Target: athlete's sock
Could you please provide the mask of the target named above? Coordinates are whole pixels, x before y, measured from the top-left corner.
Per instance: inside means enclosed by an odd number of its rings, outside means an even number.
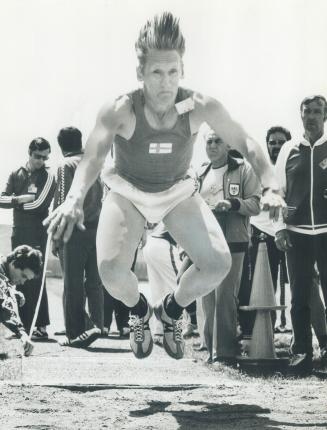
[[[196,313],[189,313],[191,324],[196,325],[197,325],[197,318]]]
[[[196,305],[196,300],[186,307],[186,310],[188,314],[190,317],[191,322],[193,325],[197,325]]]
[[[142,318],[146,315],[148,308],[148,304],[147,300],[143,294],[141,292],[138,303],[135,306],[130,308],[130,310],[131,314],[139,316],[141,318]]]
[[[182,314],[184,308],[179,305],[176,301],[175,298],[174,293],[171,293],[166,296],[164,300],[164,308],[168,316],[169,317],[176,320],[179,319]]]

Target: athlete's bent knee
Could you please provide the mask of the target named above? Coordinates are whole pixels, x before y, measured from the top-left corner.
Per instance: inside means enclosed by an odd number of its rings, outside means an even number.
[[[125,270],[112,262],[106,260],[99,263],[99,274],[102,282],[104,286],[108,293],[118,300],[122,298],[121,292],[123,291],[122,285],[125,285],[125,281],[128,276],[130,269]]]
[[[205,265],[205,271],[207,276],[217,285],[226,277],[229,272],[231,268],[232,261],[230,253],[227,248],[226,250],[214,251],[211,256],[207,261]]]

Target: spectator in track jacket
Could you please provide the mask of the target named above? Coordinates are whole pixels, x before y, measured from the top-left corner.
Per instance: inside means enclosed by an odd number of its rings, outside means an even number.
[[[45,165],[45,161],[48,160],[51,150],[49,142],[41,137],[37,137],[30,143],[28,151],[29,157],[28,162],[11,173],[9,177],[5,188],[0,197],[0,208],[13,209],[12,249],[16,248],[17,246],[26,244],[41,251],[44,256],[47,239],[47,232],[42,222],[48,215],[49,207],[53,197],[55,188],[55,177]],[[19,309],[20,316],[26,330],[29,331],[31,326],[41,286],[41,277],[28,281],[24,290],[26,302],[24,306]],[[47,293],[45,287],[43,291],[40,307],[36,323],[36,329],[32,335],[37,338],[48,338],[46,327],[50,323],[49,317]]]
[[[85,230],[75,228],[72,235],[67,243],[53,242],[53,253],[59,256],[64,278],[64,294],[63,299],[65,324],[67,339],[63,342],[63,346],[82,347],[87,347],[100,335],[103,328],[103,287],[98,273],[96,253],[96,236],[103,192],[102,184],[99,177],[87,194],[84,205],[84,220]],[[64,160],[58,168],[58,176],[54,207],[55,208],[64,202],[74,177],[75,171],[83,156],[82,145],[82,134],[76,127],[67,127],[60,130],[58,137],[58,142],[64,156]],[[89,314],[85,311],[85,301],[86,297],[88,302]]]
[[[292,297],[291,314],[294,335],[291,350],[292,355],[291,364],[294,368],[300,371],[310,371],[312,367],[312,342],[310,300],[310,293],[313,283],[315,262],[318,267],[325,303],[327,299],[327,147],[327,136],[324,132],[324,124],[327,117],[327,103],[325,97],[317,95],[303,99],[300,107],[301,115],[305,133],[300,141],[292,141],[284,145],[279,154],[276,165],[276,173],[287,204],[287,211],[284,215],[284,224],[280,222],[276,229],[276,244],[280,250],[286,251]],[[327,363],[327,341],[325,347],[321,347],[321,359]]]

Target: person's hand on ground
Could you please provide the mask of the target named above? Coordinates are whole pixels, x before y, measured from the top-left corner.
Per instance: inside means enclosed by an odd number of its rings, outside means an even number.
[[[24,351],[24,355],[26,356],[30,356],[34,348],[34,346],[33,344],[29,338],[26,333],[22,333],[21,340],[23,345]]]

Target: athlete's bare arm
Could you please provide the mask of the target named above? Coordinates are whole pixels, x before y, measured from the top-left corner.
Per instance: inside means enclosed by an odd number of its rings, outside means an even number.
[[[269,210],[271,218],[278,219],[279,208],[285,205],[283,200],[278,193],[279,187],[272,165],[262,149],[261,145],[247,134],[240,124],[234,121],[224,107],[216,100],[212,98],[203,96],[199,94],[194,95],[195,108],[191,115],[191,127],[198,128],[201,123],[206,122],[216,133],[220,137],[233,148],[238,150],[250,163],[261,182],[262,186],[266,190],[261,202],[264,209]]]
[[[63,238],[64,242],[68,241],[75,225],[80,229],[84,229],[83,221],[84,217],[83,210],[83,205],[86,194],[101,172],[105,159],[113,143],[116,134],[130,134],[129,130],[130,126],[125,126],[131,122],[130,106],[125,102],[120,99],[112,104],[104,106],[101,110],[97,118],[95,126],[86,143],[84,155],[76,170],[74,178],[69,192],[64,203],[61,205],[45,219],[44,225],[48,225],[48,232],[53,234],[53,238],[56,240]]]

